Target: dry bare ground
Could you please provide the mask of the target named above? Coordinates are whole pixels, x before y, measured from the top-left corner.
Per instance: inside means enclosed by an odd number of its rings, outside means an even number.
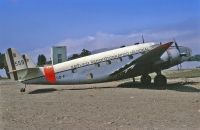
[[[182,130],[187,129],[196,130],[200,129],[200,78],[192,78],[188,79],[182,78],[184,79],[170,79],[166,90],[158,90],[151,86],[147,88],[138,83],[131,83],[130,80],[92,85],[75,85],[77,86],[70,85],[58,86],[30,85],[25,93],[20,93],[19,90],[24,85],[19,83],[8,80],[0,80],[0,115],[1,119],[0,124],[0,129],[11,130],[87,130],[114,130],[151,129],[178,129]]]

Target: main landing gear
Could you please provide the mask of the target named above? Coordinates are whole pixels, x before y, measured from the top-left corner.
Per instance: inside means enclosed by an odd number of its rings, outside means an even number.
[[[22,93],[26,91],[26,85],[25,83],[25,87],[20,89],[20,93],[21,91]]]
[[[144,85],[150,85],[151,83],[151,77],[149,75],[145,74],[146,75],[142,75],[141,78],[141,83]]]
[[[167,80],[165,76],[160,74],[161,75],[157,75],[154,79],[154,82],[155,86],[161,89],[166,89],[167,81]]]
[[[160,73],[157,73],[157,74],[154,79],[154,84],[156,88],[161,89],[166,89],[167,81],[166,77]],[[147,85],[147,87],[151,85],[151,77],[147,74],[143,75],[141,77],[141,82],[144,86],[145,84],[145,88]]]

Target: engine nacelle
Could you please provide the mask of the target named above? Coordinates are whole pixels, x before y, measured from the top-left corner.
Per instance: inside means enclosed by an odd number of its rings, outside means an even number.
[[[164,51],[164,54],[160,57],[162,61],[167,62],[169,62],[171,64],[178,64],[180,62],[181,64],[181,59],[179,51],[174,47],[170,47],[165,53]]]

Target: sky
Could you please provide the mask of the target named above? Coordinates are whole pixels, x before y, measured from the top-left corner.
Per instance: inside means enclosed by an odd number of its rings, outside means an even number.
[[[36,62],[38,54],[45,54],[48,59],[50,58],[50,49],[52,46],[63,45],[67,46],[68,55],[79,52],[84,48],[90,50],[97,50],[95,49],[114,47],[124,45],[130,45],[136,42],[141,42],[141,36],[143,35],[146,41],[165,42],[174,40],[175,38],[179,45],[187,46],[192,49],[194,54],[198,54],[200,49],[200,0],[0,0],[0,52],[4,53],[10,47],[15,48],[22,53],[28,53]]]

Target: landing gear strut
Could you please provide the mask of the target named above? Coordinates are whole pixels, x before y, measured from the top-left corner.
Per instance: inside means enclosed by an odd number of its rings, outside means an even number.
[[[144,85],[150,85],[151,83],[151,77],[148,75],[142,75],[141,78],[141,83]]]
[[[135,82],[135,77],[132,78],[133,82],[134,84]]]
[[[165,76],[161,74],[159,74],[154,78],[154,82],[155,86],[156,86],[161,89],[166,89],[167,81],[167,80]]]
[[[25,83],[25,87],[20,89],[20,92],[25,92],[26,90],[26,85]]]

